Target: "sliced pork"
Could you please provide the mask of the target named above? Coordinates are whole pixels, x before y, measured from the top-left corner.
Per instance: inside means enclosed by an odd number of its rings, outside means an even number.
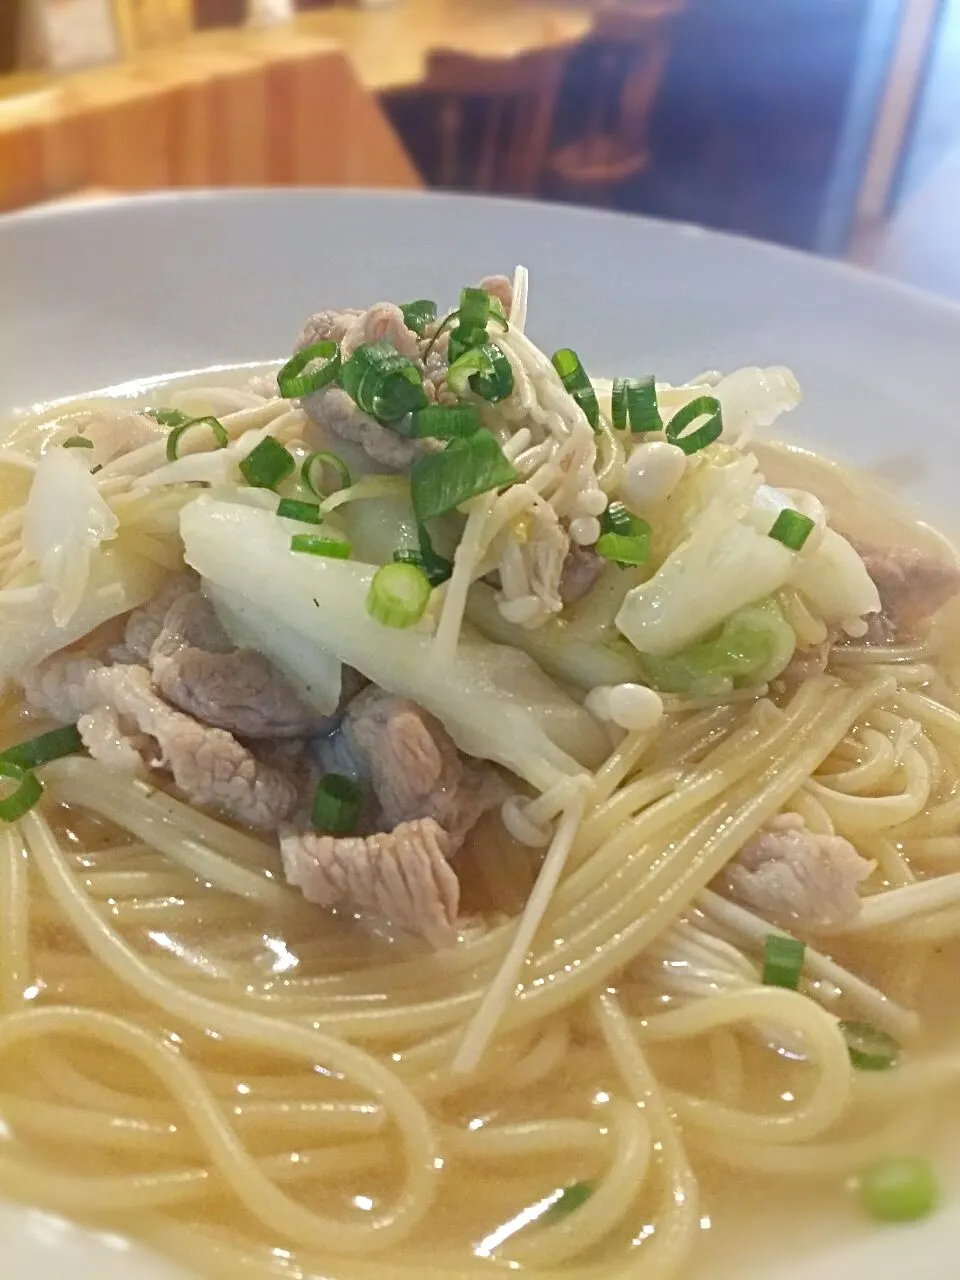
[[[360,446],[371,459],[395,470],[402,470],[408,467],[420,450],[416,443],[407,440],[364,413],[346,392],[336,387],[326,387],[303,398],[302,404],[307,416],[320,427],[331,431],[342,438]]]
[[[602,573],[607,561],[591,548],[571,543],[563,563],[559,587],[559,596],[563,605],[570,605],[585,597],[592,589]]]
[[[875,642],[892,639],[908,640],[922,633],[925,625],[960,589],[960,568],[915,548],[884,546],[860,542],[853,542],[878,590],[882,606],[882,613],[870,622],[869,638]]]
[[[281,771],[261,762],[228,732],[208,726],[172,707],[154,691],[148,669],[136,664],[106,666],[96,659],[58,654],[25,676],[23,683],[28,704],[64,723],[75,723],[90,754],[112,768],[136,769],[147,765],[168,770],[179,789],[192,804],[213,806],[234,819],[257,828],[274,829],[290,814],[298,801],[297,785]]]
[[[800,815],[787,813],[776,817],[744,846],[737,858],[726,867],[720,878],[721,885],[731,896],[771,921],[813,929],[838,927],[856,918],[862,906],[858,887],[871,873],[873,864],[862,857],[851,843],[841,837],[820,835],[809,831]]]

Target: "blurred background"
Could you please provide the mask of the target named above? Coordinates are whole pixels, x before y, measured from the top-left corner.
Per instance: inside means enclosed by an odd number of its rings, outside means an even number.
[[[331,185],[479,191],[582,204],[697,223],[849,259],[960,299],[960,0],[299,0],[53,0],[0,0],[0,211],[111,192],[212,185]]]

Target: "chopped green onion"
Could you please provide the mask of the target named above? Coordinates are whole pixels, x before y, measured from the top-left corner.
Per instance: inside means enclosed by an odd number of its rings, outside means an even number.
[[[537,1220],[540,1224],[547,1225],[564,1218],[585,1203],[594,1194],[594,1186],[591,1182],[581,1181],[572,1184],[563,1189],[559,1196]]]
[[[575,351],[568,348],[556,351],[552,358],[553,365],[560,377],[564,387],[581,408],[592,428],[596,430],[599,424],[599,407],[595,391]]]
[[[166,456],[168,461],[175,461],[179,455],[179,443],[183,433],[195,426],[205,425],[209,427],[214,437],[215,448],[225,448],[229,443],[229,438],[226,431],[219,420],[211,415],[197,418],[189,418],[177,424],[168,434],[166,444]]]
[[[508,359],[496,344],[489,343],[483,346],[470,349],[456,359],[448,368],[447,385],[456,395],[464,395],[468,389],[492,404],[503,399],[513,390],[514,378]]]
[[[639,517],[633,516],[621,502],[615,500],[610,502],[600,516],[600,524],[603,532],[614,533],[625,536],[648,534],[651,530],[649,523]]]
[[[274,488],[294,470],[295,464],[293,457],[273,436],[266,436],[239,464],[240,471],[250,486],[262,488]]]
[[[189,415],[177,409],[148,409],[144,411],[146,415],[153,418],[159,425],[173,427],[184,425],[190,421]]]
[[[84,745],[76,726],[71,725],[52,730],[9,748],[0,754],[0,764],[6,763],[27,770],[36,768],[48,762],[83,750]]]
[[[405,325],[419,337],[423,337],[427,325],[434,322],[437,316],[437,304],[433,300],[425,299],[419,299],[400,306]]]
[[[426,525],[419,525],[418,530],[420,548],[400,548],[392,554],[394,562],[414,564],[425,573],[432,587],[438,586],[451,577],[453,569],[452,562],[435,552]]]
[[[471,404],[462,405],[430,405],[418,411],[411,416],[409,435],[415,438],[427,438],[450,439],[470,436],[482,426],[476,406]]]
[[[317,785],[312,808],[312,821],[315,829],[334,835],[347,835],[354,831],[363,805],[363,794],[359,786],[348,777],[335,773],[325,774]]]
[[[666,426],[666,436],[670,442],[677,445],[688,455],[699,451],[721,436],[723,428],[721,405],[715,397],[702,396],[694,399],[677,411]],[[687,435],[682,434],[685,429],[703,416],[707,420]]]
[[[838,1023],[846,1041],[850,1059],[854,1067],[860,1070],[884,1070],[894,1067],[898,1061],[901,1049],[899,1043],[888,1033],[865,1021],[844,1021]]]
[[[340,489],[351,488],[352,480],[349,470],[340,458],[331,452],[315,451],[304,460],[301,469],[301,478],[308,489],[321,499]],[[323,483],[322,471],[325,466],[331,468],[336,474],[338,482],[328,489]],[[318,480],[315,473],[319,466],[322,477]]]
[[[62,442],[62,448],[81,448],[92,449],[94,446],[94,442],[80,435],[73,435]]]
[[[626,536],[614,533],[604,533],[597,541],[594,548],[597,554],[623,567],[638,566],[646,563],[650,553],[650,534],[635,536]]]
[[[453,364],[468,351],[486,345],[488,341],[488,332],[485,325],[469,326],[460,324],[451,332],[448,345],[448,361]]]
[[[330,340],[323,340],[308,346],[295,354],[278,372],[277,383],[282,398],[297,398],[306,396],[333,382],[339,372],[341,364],[341,352],[338,344]]]
[[[15,821],[32,808],[40,798],[44,789],[34,773],[8,760],[0,759],[0,777],[17,784],[15,790],[0,797],[0,821],[10,823]]]
[[[322,523],[323,517],[320,510],[319,504],[290,499],[281,499],[277,509],[278,516],[306,523],[317,524]]]
[[[780,511],[768,535],[794,551],[800,551],[815,526],[814,521],[800,512],[789,508],[785,508]]]
[[[613,426],[617,429],[625,429],[629,423],[630,431],[635,434],[662,430],[663,424],[657,403],[655,381],[652,374],[639,379],[619,378],[614,380],[611,396],[611,413]]]
[[[475,287],[464,287],[461,291],[459,311],[460,324],[468,328],[477,326],[485,328],[490,315],[491,305],[491,295],[481,288]]]
[[[518,473],[504,455],[497,440],[489,431],[482,429],[467,437],[452,440],[443,451],[427,454],[413,461],[410,478],[412,503],[419,524],[455,509],[470,498],[482,493],[514,483],[518,478]]]
[[[428,605],[431,593],[431,585],[426,573],[420,566],[406,562],[394,562],[380,568],[374,576],[367,597],[367,610],[372,617],[383,625],[395,628],[405,628],[413,625],[421,619]]]
[[[298,534],[291,537],[290,551],[318,556],[341,559],[349,559],[352,549],[351,544],[348,540],[312,534]]]
[[[412,361],[403,356],[386,342],[361,344],[341,367],[339,383],[363,411],[380,422],[393,422],[427,405],[428,401],[423,385],[422,372]]]
[[[864,1170],[860,1175],[859,1188],[861,1202],[869,1215],[884,1222],[902,1222],[913,1221],[926,1217],[936,1206],[940,1198],[940,1190],[935,1174],[928,1161],[917,1157],[896,1157],[880,1161]]]
[[[799,940],[782,934],[767,934],[764,945],[763,984],[797,990],[804,960],[805,944]]]

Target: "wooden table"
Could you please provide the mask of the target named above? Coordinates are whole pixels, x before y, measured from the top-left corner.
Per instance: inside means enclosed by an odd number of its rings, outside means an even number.
[[[94,187],[131,191],[180,186],[263,185],[327,185],[417,187],[421,181],[372,94],[360,83],[348,58],[335,40],[287,26],[267,32],[200,33],[181,45],[107,68],[63,77],[15,76],[5,87],[0,80],[0,210],[14,209]]]

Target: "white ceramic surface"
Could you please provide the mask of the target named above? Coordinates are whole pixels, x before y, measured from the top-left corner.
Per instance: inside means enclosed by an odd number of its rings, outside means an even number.
[[[598,374],[655,372],[679,380],[704,369],[785,362],[795,370],[806,397],[790,424],[790,437],[878,472],[943,525],[954,524],[960,457],[955,368],[960,345],[960,309],[843,267],[700,230],[562,208],[435,196],[306,192],[165,196],[0,218],[0,411],[148,375],[283,355],[310,310],[426,295],[453,302],[461,283],[523,261],[531,270],[530,329],[545,348],[571,344]],[[868,1227],[841,1203],[821,1232],[807,1236],[811,1223],[771,1217],[765,1204],[755,1205],[762,1238],[744,1260],[736,1239],[717,1241],[725,1258],[698,1270],[697,1280],[752,1276],[773,1280],[934,1280],[960,1274],[960,1187],[953,1202],[921,1227],[893,1230]],[[37,1280],[171,1280],[181,1273],[111,1237],[95,1237],[39,1212],[0,1205],[0,1274]]]

